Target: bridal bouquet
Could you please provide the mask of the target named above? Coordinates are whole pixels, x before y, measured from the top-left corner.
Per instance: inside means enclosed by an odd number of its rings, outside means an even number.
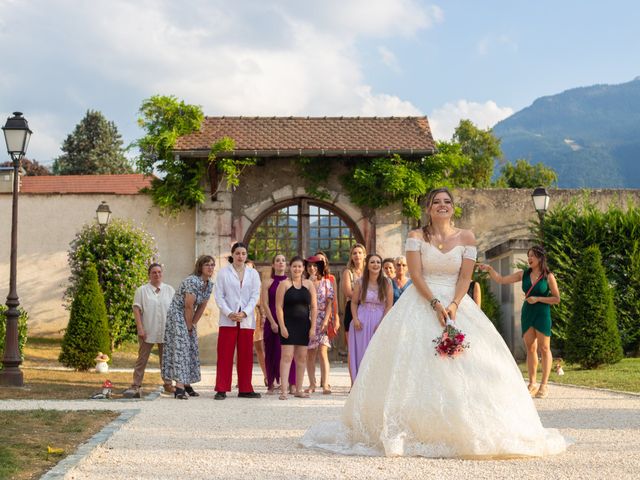
[[[435,345],[436,355],[443,357],[448,357],[452,358],[459,355],[467,348],[469,348],[469,343],[464,341],[466,337],[461,331],[456,328],[451,320],[448,319],[441,335],[432,341]]]

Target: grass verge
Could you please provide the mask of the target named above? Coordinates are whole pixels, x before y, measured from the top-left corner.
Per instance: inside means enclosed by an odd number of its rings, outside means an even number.
[[[618,363],[611,365],[604,365],[598,368],[590,370],[582,369],[579,365],[569,364],[563,364],[564,375],[558,375],[553,369],[550,377],[550,381],[562,384],[569,384],[581,386],[611,389],[621,391],[640,393],[640,358],[625,358]],[[525,377],[528,376],[526,364],[522,362],[519,366]],[[538,369],[537,381],[540,381],[541,375]]]
[[[25,479],[38,478],[58,463],[62,458],[75,451],[77,447],[103,428],[108,423],[117,417],[120,413],[107,411],[66,411],[34,410],[32,411],[0,411],[0,479]]]

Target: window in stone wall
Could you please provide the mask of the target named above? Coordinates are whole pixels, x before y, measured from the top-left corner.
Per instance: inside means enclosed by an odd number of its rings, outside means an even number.
[[[271,210],[256,222],[255,226],[248,233],[249,257],[258,263],[270,263],[276,254],[283,254],[289,259],[295,255],[299,255],[305,258],[320,250],[324,251],[329,257],[331,263],[343,264],[347,262],[351,245],[362,240],[353,223],[331,206],[307,199],[301,199],[283,204]]]

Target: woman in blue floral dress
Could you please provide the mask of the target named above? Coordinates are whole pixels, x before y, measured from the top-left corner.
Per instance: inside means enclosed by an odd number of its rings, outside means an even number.
[[[193,274],[186,278],[180,285],[174,296],[168,311],[165,331],[162,370],[162,378],[174,380],[176,384],[174,398],[187,400],[189,396],[200,396],[191,388],[191,383],[199,382],[201,378],[197,330],[196,326],[205,309],[213,288],[212,276],[214,272],[215,264],[214,258],[204,254],[197,260]]]

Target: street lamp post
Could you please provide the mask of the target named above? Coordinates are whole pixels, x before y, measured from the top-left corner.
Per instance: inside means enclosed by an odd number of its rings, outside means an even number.
[[[18,328],[19,314],[19,299],[16,288],[17,272],[17,233],[19,176],[20,162],[26,152],[32,132],[29,128],[27,120],[23,117],[21,112],[14,112],[12,117],[8,118],[6,124],[2,127],[8,152],[13,162],[12,218],[11,231],[10,267],[10,280],[9,291],[6,302],[7,307],[6,318],[5,341],[4,355],[2,360],[3,368],[0,374],[0,386],[10,386],[21,387],[24,383],[23,373],[20,368],[22,361],[19,350],[19,332]]]
[[[105,230],[110,220],[111,211],[106,201],[102,201],[96,210],[96,214],[97,222],[100,229],[100,233],[101,249],[104,245]],[[101,265],[97,265],[98,277],[99,283],[101,288],[104,288],[102,284],[102,270]],[[100,255],[99,260],[102,260],[102,255]]]
[[[539,217],[540,222],[540,226],[541,236],[544,237],[544,217],[549,207],[550,197],[548,193],[544,187],[538,187],[534,189],[532,194],[532,198],[534,205]]]

